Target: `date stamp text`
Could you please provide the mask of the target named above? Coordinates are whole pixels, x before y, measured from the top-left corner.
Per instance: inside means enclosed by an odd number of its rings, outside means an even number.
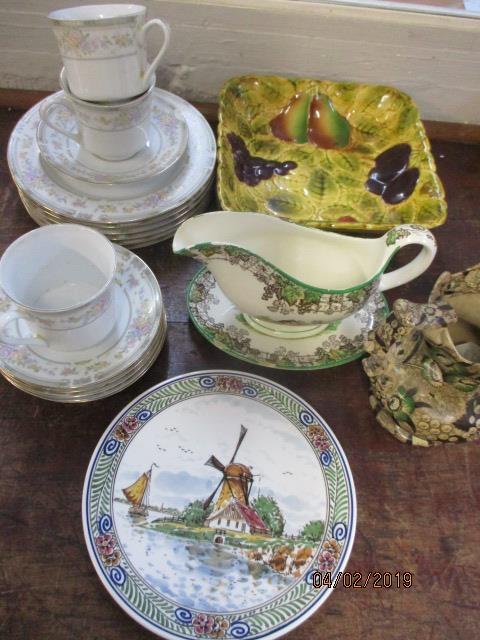
[[[312,583],[314,587],[319,589],[323,587],[335,588],[341,585],[345,588],[354,588],[365,589],[369,587],[386,589],[395,588],[399,589],[404,588],[408,589],[412,587],[413,583],[413,574],[410,572],[387,572],[371,571],[365,574],[361,572],[338,572],[333,578],[331,572],[314,571],[311,577]]]

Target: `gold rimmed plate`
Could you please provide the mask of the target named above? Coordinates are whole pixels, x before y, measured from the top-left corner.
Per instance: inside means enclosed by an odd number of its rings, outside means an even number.
[[[86,385],[90,388],[78,390],[60,390],[29,383],[13,375],[7,370],[0,367],[0,371],[4,378],[17,388],[31,395],[47,400],[65,403],[75,403],[95,401],[118,393],[136,382],[149,370],[159,356],[165,342],[167,327],[165,321],[160,328],[157,337],[150,347],[147,353],[143,355],[141,359],[124,374],[116,376],[114,380],[92,385]]]

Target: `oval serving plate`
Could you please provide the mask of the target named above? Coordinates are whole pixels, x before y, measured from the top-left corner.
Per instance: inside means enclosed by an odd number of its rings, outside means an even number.
[[[92,563],[109,594],[133,619],[151,631],[166,638],[275,638],[287,633],[315,612],[333,590],[325,586],[315,588],[319,573],[330,571],[332,582],[347,563],[355,535],[356,501],[352,476],[343,450],[324,419],[295,393],[260,376],[231,371],[216,370],[185,374],[156,385],[131,402],[112,422],[99,441],[89,465],[84,485],[82,515],[85,538]]]

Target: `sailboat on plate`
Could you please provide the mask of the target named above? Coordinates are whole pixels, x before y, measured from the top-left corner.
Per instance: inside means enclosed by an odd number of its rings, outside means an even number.
[[[128,512],[130,517],[135,520],[147,517],[149,513],[148,509],[149,505],[149,498],[152,470],[153,466],[156,466],[155,463],[151,465],[150,469],[141,474],[134,483],[127,487],[122,489],[125,496],[130,505],[131,505]]]

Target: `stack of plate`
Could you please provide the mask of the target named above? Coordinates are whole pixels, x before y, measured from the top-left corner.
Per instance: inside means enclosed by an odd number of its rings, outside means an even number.
[[[12,346],[0,342],[0,372],[12,384],[26,392],[44,399],[61,402],[82,402],[95,400],[112,395],[131,385],[147,371],[160,353],[166,336],[167,326],[166,316],[158,281],[147,265],[137,256],[127,249],[116,246],[117,258],[116,294],[117,322],[111,333],[101,342],[93,347],[79,351],[55,351],[47,347],[27,346]],[[30,334],[24,321],[18,321],[14,327],[13,338]],[[9,310],[11,303],[0,291],[0,309]]]
[[[180,224],[191,215],[205,211],[209,203],[215,165],[216,147],[214,135],[207,121],[192,105],[175,95],[155,88],[149,145],[134,157],[123,161],[112,162],[95,157],[77,143],[54,130],[39,119],[40,102],[28,111],[17,124],[10,139],[8,150],[9,167],[23,203],[31,217],[40,225],[56,223],[74,222],[95,228],[114,242],[132,248],[150,245],[172,237]],[[74,130],[76,126],[73,114],[59,109],[54,117],[61,119],[62,128]],[[60,92],[45,100],[50,100],[64,93]]]

